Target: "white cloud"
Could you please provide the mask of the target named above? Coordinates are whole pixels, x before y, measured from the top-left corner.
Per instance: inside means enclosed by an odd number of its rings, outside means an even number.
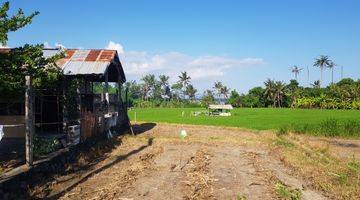
[[[55,42],[54,46],[53,46],[46,41],[43,43],[45,49],[46,48],[65,48],[65,46],[58,42]]]
[[[121,44],[110,41],[105,48],[110,49],[118,50],[119,55],[123,65],[126,74],[134,76],[138,78],[145,74],[150,73],[160,74],[160,73],[169,75],[172,80],[176,80],[180,71],[187,71],[193,80],[222,77],[227,74],[227,70],[231,69],[262,65],[265,62],[260,58],[243,58],[243,59],[220,56],[201,56],[195,57],[177,52],[170,52],[158,54],[153,54],[140,51],[132,51],[126,52]]]
[[[112,42],[114,41],[109,41],[108,45],[105,47],[106,49],[117,50],[118,53],[120,54],[124,53],[124,49],[122,45],[118,43]]]

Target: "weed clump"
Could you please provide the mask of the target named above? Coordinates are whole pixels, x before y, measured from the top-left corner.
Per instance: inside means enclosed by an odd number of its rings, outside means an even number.
[[[275,187],[277,194],[282,198],[290,200],[300,200],[301,198],[301,191],[297,189],[291,189],[285,185],[279,182],[279,183],[276,184]]]
[[[289,132],[289,127],[284,125],[282,126],[280,126],[276,133],[277,136],[287,135]]]

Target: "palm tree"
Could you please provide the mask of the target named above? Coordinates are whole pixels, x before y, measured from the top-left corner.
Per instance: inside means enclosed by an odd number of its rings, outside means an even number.
[[[194,101],[195,99],[195,95],[197,91],[197,89],[195,89],[193,85],[189,84],[186,89],[186,93],[189,97],[189,99]]]
[[[274,108],[276,105],[276,91],[275,87],[276,83],[272,80],[270,79],[266,79],[268,80],[264,82],[265,86],[264,96],[270,101],[272,102]]]
[[[331,61],[327,67],[331,69],[331,79],[332,83],[334,83],[333,79],[335,78],[333,77],[334,67],[337,65],[335,63]]]
[[[312,88],[320,88],[320,80],[317,80],[316,82],[315,80],[313,84],[310,84],[314,87]]]
[[[184,97],[185,98],[186,89],[187,87],[190,83],[190,81],[191,77],[187,75],[187,72],[185,71],[180,73],[182,74],[179,77],[178,75],[179,81],[179,83],[183,84],[182,85]]]
[[[286,90],[286,84],[282,83],[284,82],[278,81],[275,84],[275,99],[278,104],[278,107],[282,107],[281,106]]]
[[[223,87],[223,85],[220,81],[216,81],[214,84],[214,87],[213,87],[216,92],[218,96],[219,101],[221,98],[222,91],[221,93],[221,91]]]
[[[321,71],[321,75],[320,84],[322,84],[323,78],[323,69],[329,66],[330,64],[331,66],[332,61],[330,60],[328,56],[322,55],[320,57],[316,59],[313,66],[318,67],[319,67]]]
[[[297,79],[300,72],[301,72],[302,68],[300,68],[297,66],[293,66],[291,70],[292,72],[292,74],[293,72],[295,76],[295,80],[299,80]]]
[[[142,87],[143,93],[143,97],[146,101],[147,100],[148,94],[154,87],[156,82],[155,77],[155,75],[151,74],[147,74],[149,75],[145,75],[141,80],[143,81]]]
[[[225,99],[227,99],[229,94],[230,90],[227,86],[223,86],[220,90],[221,90],[221,93]]]
[[[169,78],[171,77],[164,75],[160,75],[159,78],[159,83],[162,90],[162,95],[165,95],[163,96],[167,95],[167,90],[169,87]]]

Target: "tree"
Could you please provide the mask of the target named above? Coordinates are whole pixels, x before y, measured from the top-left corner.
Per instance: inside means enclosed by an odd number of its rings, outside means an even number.
[[[264,81],[265,87],[264,95],[272,104],[274,108],[276,105],[276,85],[275,81],[271,80],[272,79],[268,79],[267,80],[265,83]]]
[[[189,84],[186,89],[186,93],[189,97],[190,100],[195,101],[195,95],[197,91],[194,87],[193,85]]]
[[[332,85],[334,83],[334,79],[333,75],[334,69],[336,65],[335,63],[331,61],[327,67],[331,69],[331,79]]]
[[[316,80],[318,81],[314,81],[313,85],[312,83],[313,88],[320,88],[321,87],[321,83],[320,80]]]
[[[27,44],[22,47],[13,48],[4,53],[0,53],[0,93],[4,98],[8,95],[10,97],[23,92],[25,83],[25,76],[29,75],[33,77],[33,85],[38,88],[43,87],[47,88],[57,84],[57,80],[61,77],[61,74],[56,66],[55,61],[64,55],[62,54],[49,58],[43,57],[43,45],[29,45]],[[33,13],[28,16],[26,16],[20,8],[15,15],[11,17],[8,16],[9,6],[10,8],[9,2],[5,2],[0,8],[0,45],[7,45],[8,33],[15,31],[31,23],[34,17],[40,13],[37,12]]]
[[[159,83],[162,90],[162,93],[163,97],[167,96],[169,98],[170,97],[169,92],[170,94],[169,88],[170,90],[169,85],[169,78],[171,77],[164,75],[160,75],[159,78]]]
[[[232,90],[230,94],[230,96],[228,100],[228,104],[229,102],[232,106],[236,107],[240,107],[241,105],[241,101],[239,93],[236,90]]]
[[[152,89],[154,89],[156,80],[155,79],[155,75],[151,74],[148,74],[141,78],[141,81],[143,81],[142,86],[143,99],[147,100],[150,94],[149,94]]]
[[[191,77],[189,76],[188,75],[186,71],[183,72],[182,71],[180,76],[178,76],[179,79],[178,84],[179,82],[182,86],[184,98],[185,98],[186,93],[186,89],[188,85],[189,83],[190,85],[190,81]]]
[[[206,90],[203,95],[202,99],[201,100],[201,104],[204,106],[208,107],[209,105],[214,103],[215,101],[214,95],[212,91],[210,90]]]
[[[293,66],[291,70],[292,72],[293,74],[294,72],[295,80],[298,80],[298,76],[302,69],[303,68],[299,68],[298,66]]]
[[[220,90],[220,92],[223,96],[226,101],[227,99],[229,94],[229,90],[230,90],[227,86],[223,86]]]
[[[180,95],[182,92],[182,84],[180,83],[176,83],[172,85],[171,88],[173,92],[172,93],[172,98],[177,99],[175,100],[180,100]]]
[[[283,82],[279,81],[278,80],[275,84],[275,100],[277,103],[278,107],[281,107],[282,105],[283,100],[286,92],[286,86]]]
[[[33,18],[37,15],[39,14],[39,12],[35,12],[29,15],[30,16],[25,16],[24,12],[20,8],[14,16],[10,17],[8,17],[8,13],[10,6],[9,2],[5,2],[0,8],[0,44],[5,45],[7,44],[8,38],[8,34],[9,32],[13,32],[31,23]]]
[[[222,91],[221,91],[223,87],[223,86],[222,82],[218,81],[217,80],[214,84],[213,88],[216,92],[219,100],[220,102]]]
[[[331,66],[332,61],[330,60],[328,56],[322,55],[320,57],[316,59],[313,65],[313,66],[318,67],[320,68],[321,72],[320,85],[322,84],[323,80],[323,72],[324,68],[329,67],[330,64]]]

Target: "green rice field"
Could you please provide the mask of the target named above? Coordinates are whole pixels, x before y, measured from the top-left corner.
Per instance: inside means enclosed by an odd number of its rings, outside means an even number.
[[[196,111],[205,111],[205,109],[197,108],[135,108],[129,111],[129,116],[133,122],[135,119],[135,112],[136,114],[136,121],[149,122],[161,122],[183,124],[206,125],[238,127],[256,130],[274,130],[286,125],[303,124],[317,124],[321,123],[325,120],[335,120],[340,122],[345,121],[360,121],[360,111],[356,110],[332,110],[310,109],[271,108],[237,108],[231,111],[232,116],[228,117],[199,115],[201,116],[195,116],[192,114]]]

